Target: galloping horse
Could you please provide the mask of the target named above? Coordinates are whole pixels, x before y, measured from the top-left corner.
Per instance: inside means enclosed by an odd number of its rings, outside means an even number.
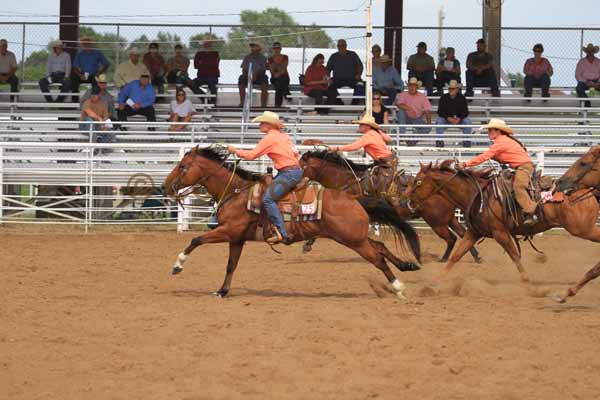
[[[320,183],[326,187],[341,190],[360,198],[364,196],[365,192],[368,188],[368,176],[371,165],[363,164],[357,164],[337,154],[326,151],[309,151],[302,155],[300,162],[304,170],[304,176]],[[400,201],[393,205],[395,213],[401,218],[405,220],[422,217],[438,236],[447,242],[447,247],[440,261],[446,262],[457,240],[452,230],[462,238],[465,233],[464,227],[459,223],[454,214],[455,208],[453,204],[440,195],[436,195],[426,200],[415,208],[411,207],[409,202]],[[400,193],[413,181],[414,177],[403,174],[396,178],[396,188]],[[470,251],[476,262],[481,262],[477,249],[473,248]],[[369,213],[368,201],[361,201]]]
[[[236,163],[228,162],[228,154],[221,148],[202,148],[197,147],[187,153],[166,178],[164,185],[169,195],[174,196],[182,189],[190,193],[195,185],[203,185],[219,205],[217,215],[219,226],[213,230],[202,234],[192,240],[190,245],[178,256],[172,271],[174,275],[183,271],[183,264],[194,249],[203,244],[229,242],[229,256],[224,283],[215,294],[222,297],[226,296],[229,292],[233,274],[236,269],[245,241],[261,240],[258,231],[259,215],[246,209],[249,191],[256,183],[262,181],[263,175],[242,169]],[[396,278],[389,268],[385,260],[390,260],[400,271],[410,271],[419,269],[418,265],[400,260],[389,251],[383,243],[368,238],[369,220],[366,213],[359,203],[350,196],[332,189],[323,189],[322,216],[319,220],[297,222],[298,231],[291,231],[295,242],[318,236],[332,239],[352,249],[383,272],[398,297],[403,297],[404,284]],[[398,233],[417,236],[412,227],[407,223],[398,228]]]
[[[407,194],[414,202],[422,202],[436,194],[442,195],[465,213],[468,228],[466,234],[459,242],[442,272],[433,282],[438,282],[481,237],[494,238],[509,255],[519,271],[523,281],[528,283],[529,279],[521,261],[521,254],[515,236],[520,235],[528,237],[555,227],[563,227],[572,235],[600,243],[600,228],[595,225],[599,207],[594,196],[590,196],[588,190],[579,190],[564,198],[561,202],[551,202],[541,205],[542,210],[541,217],[535,225],[528,227],[518,224],[508,218],[501,202],[496,196],[492,182],[481,173],[474,170],[457,170],[451,167],[453,160],[446,160],[438,166],[422,165],[414,181],[407,190]],[[555,300],[564,301],[562,297],[556,295]]]

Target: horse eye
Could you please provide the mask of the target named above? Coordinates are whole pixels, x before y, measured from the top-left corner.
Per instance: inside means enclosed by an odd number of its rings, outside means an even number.
[[[417,180],[416,182],[416,186],[421,186],[422,182],[421,180]]]
[[[580,161],[580,165],[582,166],[586,166],[586,162],[582,161]]]

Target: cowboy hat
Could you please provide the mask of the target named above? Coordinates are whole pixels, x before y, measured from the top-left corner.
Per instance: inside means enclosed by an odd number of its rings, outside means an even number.
[[[598,46],[594,46],[592,43],[588,43],[587,46],[581,48],[585,52],[589,52],[598,53],[600,48]]]
[[[450,80],[448,84],[448,89],[460,88],[463,86],[455,80]]]
[[[283,127],[283,123],[280,121],[279,116],[278,114],[270,111],[264,111],[262,115],[256,117],[251,121],[254,122],[263,122],[268,123],[277,127]]]
[[[128,54],[132,54],[139,55],[139,51],[137,47],[131,47],[133,48],[129,49]]]
[[[60,40],[55,40],[54,42],[53,40],[51,47],[54,48],[58,47],[63,48],[63,42]]]
[[[365,113],[360,120],[354,120],[353,119],[352,124],[365,125],[367,125],[375,129],[379,130],[380,128],[378,124],[375,121],[374,117],[366,114]]]
[[[496,118],[491,118],[488,124],[484,125],[479,128],[479,131],[493,129],[497,129],[502,131],[508,134],[508,135],[512,135],[513,133],[513,129],[508,126],[504,120]]]
[[[420,81],[415,77],[411,77],[408,81],[408,85],[412,85],[411,84],[417,85],[417,88],[420,88],[422,86],[422,82]]]
[[[379,61],[381,63],[391,63],[392,61],[391,57],[386,54],[384,54],[380,56]]]
[[[95,79],[97,83],[107,83],[107,79],[106,74],[99,74]]]

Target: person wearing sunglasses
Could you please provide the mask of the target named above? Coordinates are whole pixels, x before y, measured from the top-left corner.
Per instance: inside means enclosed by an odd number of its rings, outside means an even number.
[[[195,109],[193,105],[190,100],[186,98],[186,92],[181,88],[176,91],[176,99],[170,102],[170,122],[180,122],[189,123],[195,113]],[[169,131],[174,132],[186,130],[185,129],[187,125],[183,124],[174,124],[170,126]]]
[[[531,97],[533,87],[540,87],[542,91],[542,97],[550,97],[549,90],[551,82],[550,78],[553,74],[553,69],[548,59],[542,57],[542,55],[544,50],[543,45],[538,43],[533,47],[534,57],[527,60],[524,65],[523,71],[525,75],[524,82],[525,91],[524,96],[527,97]]]
[[[389,122],[389,109],[383,105],[381,93],[377,91],[373,91],[373,95],[372,114],[374,118],[376,123],[380,125],[387,125]]]

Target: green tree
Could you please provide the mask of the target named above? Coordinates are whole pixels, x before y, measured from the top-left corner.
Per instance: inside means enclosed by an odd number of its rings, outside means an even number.
[[[221,37],[213,33],[207,32],[197,34],[190,37],[189,46],[190,50],[194,53],[202,47],[202,42],[207,39],[213,40],[213,48],[220,53],[223,53],[226,44],[225,40]]]
[[[519,72],[515,73],[510,73],[510,72],[507,74],[508,78],[512,81],[514,78],[515,82],[515,87],[523,87],[524,85],[524,78],[523,74]]]
[[[157,42],[159,45],[159,53],[167,60],[174,55],[174,46],[179,43],[184,49],[184,51],[187,51],[187,47],[179,35],[166,32],[159,31],[155,38],[150,38],[144,34],[132,41],[127,48],[127,51],[133,47],[137,47],[139,51],[142,55],[147,52],[147,49],[150,42]]]

